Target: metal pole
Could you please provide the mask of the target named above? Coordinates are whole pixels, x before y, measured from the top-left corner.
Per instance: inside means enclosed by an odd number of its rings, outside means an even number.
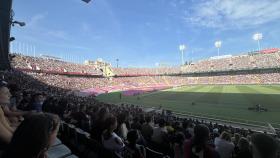
[[[184,49],[183,51],[182,49],[181,54],[182,65],[184,65],[184,56],[183,58]]]
[[[220,56],[219,47],[218,48],[218,56]]]
[[[258,43],[259,53],[261,49],[260,46],[260,40],[258,38]]]
[[[36,55],[36,47],[34,45],[34,51],[33,54],[35,58]]]

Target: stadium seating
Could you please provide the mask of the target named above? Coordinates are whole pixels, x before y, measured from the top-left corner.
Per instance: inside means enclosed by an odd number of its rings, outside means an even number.
[[[79,157],[83,157],[87,158],[92,157],[102,158],[111,157],[122,157],[120,153],[106,149],[101,142],[89,134],[98,122],[102,109],[106,117],[113,115],[117,117],[119,121],[123,119],[122,126],[126,126],[127,130],[137,129],[141,131],[142,127],[146,120],[147,116],[153,116],[154,120],[151,125],[153,129],[158,126],[161,120],[165,121],[164,129],[166,129],[165,142],[169,148],[166,150],[154,144],[153,140],[146,140],[142,137],[140,131],[140,139],[138,143],[145,146],[147,158],[152,157],[157,157],[174,156],[174,147],[182,142],[176,138],[178,133],[183,133],[187,139],[191,138],[194,134],[194,128],[200,124],[205,124],[209,130],[211,137],[208,143],[213,146],[215,139],[223,132],[227,132],[231,135],[238,134],[246,139],[257,133],[262,133],[262,131],[256,131],[239,127],[232,127],[231,124],[220,124],[203,120],[175,116],[168,114],[163,110],[147,110],[141,106],[131,105],[124,105],[116,106],[112,104],[104,103],[97,101],[94,96],[81,97],[74,92],[86,92],[90,94],[98,94],[112,92],[122,90],[124,95],[131,95],[184,85],[191,84],[271,84],[280,83],[280,74],[278,69],[280,56],[278,51],[272,53],[268,53],[238,56],[222,59],[212,59],[206,60],[189,65],[184,68],[185,76],[179,74],[170,76],[162,74],[171,74],[177,73],[181,70],[175,69],[166,70],[162,69],[115,69],[116,73],[118,77],[109,78],[84,76],[70,76],[58,74],[50,74],[33,71],[22,71],[0,72],[2,78],[9,82],[19,85],[19,91],[33,95],[38,92],[44,92],[47,98],[44,103],[44,111],[54,113],[60,116],[63,120],[60,127],[59,139],[56,139],[55,144],[49,148],[47,154],[49,158]],[[42,69],[50,71],[61,71],[59,67],[65,67],[68,71],[79,72],[84,69],[90,72],[91,67],[88,67],[60,61],[56,61],[17,55],[13,59],[14,68],[27,68],[33,64]],[[119,125],[115,133],[124,139],[124,144],[127,144],[125,134]],[[279,138],[278,133],[269,133],[270,137]],[[97,69],[93,69],[92,73],[99,73]],[[231,70],[246,70],[236,72]],[[256,67],[258,71],[252,72]],[[234,139],[228,141],[232,144]],[[161,74],[160,77],[154,74]],[[84,105],[85,109],[80,110]],[[200,74],[190,74],[195,72]],[[234,150],[232,154],[237,154]],[[217,73],[208,73],[212,71]],[[88,123],[80,123],[84,121]],[[236,143],[234,147],[238,147]]]

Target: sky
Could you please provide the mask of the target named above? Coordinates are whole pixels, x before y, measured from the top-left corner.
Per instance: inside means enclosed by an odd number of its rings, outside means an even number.
[[[214,45],[214,41],[221,40],[222,44],[219,54],[224,55],[230,54],[235,55],[258,49],[257,42],[252,39],[253,34],[258,33],[263,33],[263,38],[260,42],[262,48],[276,47],[280,47],[280,0],[92,0],[89,4],[79,0],[13,0],[14,20],[23,21],[27,24],[23,27],[16,26],[12,28],[12,34],[16,39],[11,46],[12,51],[34,56],[45,55],[49,55],[62,58],[62,59],[73,62],[81,62],[85,60],[95,60],[100,58],[116,66],[116,59],[119,59],[119,66],[124,67],[156,67],[157,63],[175,66],[181,64],[181,55],[179,49],[180,44],[186,44],[184,59],[188,61],[195,61],[208,58],[217,55],[217,50]]]

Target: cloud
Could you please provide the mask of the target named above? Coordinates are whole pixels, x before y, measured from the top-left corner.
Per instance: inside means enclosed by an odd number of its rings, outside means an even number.
[[[48,30],[46,34],[52,37],[61,39],[65,40],[69,40],[69,36],[65,31],[61,30]]]
[[[222,28],[226,29],[237,28],[246,28],[264,24],[275,21],[280,19],[280,1],[276,0],[199,0],[198,2],[194,1],[193,5],[189,9],[185,10],[183,19],[188,23],[201,26],[212,28]]]
[[[27,22],[27,27],[34,27],[38,25],[40,21],[44,20],[47,16],[48,13],[41,13],[37,14],[31,17],[30,21]]]

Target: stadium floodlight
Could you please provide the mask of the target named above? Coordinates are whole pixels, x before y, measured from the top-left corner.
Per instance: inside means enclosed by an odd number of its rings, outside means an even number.
[[[218,51],[218,57],[220,54],[220,49],[222,45],[222,41],[216,41],[214,44]]]
[[[119,64],[119,59],[116,59],[117,65],[117,69]]]
[[[182,44],[180,45],[179,46],[179,50],[181,51],[181,55],[182,65],[184,65],[184,52],[186,49],[186,45]]]
[[[264,39],[263,38],[263,37],[262,33],[255,33],[252,38],[254,38],[252,39],[258,42],[258,49],[260,52],[261,49],[260,44],[260,40]]]

